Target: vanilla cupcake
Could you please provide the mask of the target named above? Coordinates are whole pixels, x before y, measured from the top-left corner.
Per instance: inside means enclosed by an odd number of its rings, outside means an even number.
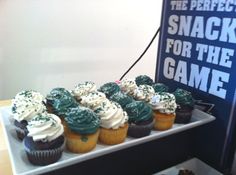
[[[32,164],[37,165],[47,165],[55,162],[59,160],[62,154],[65,145],[64,130],[59,117],[53,114],[51,114],[44,112],[46,113],[39,114],[34,117],[29,123],[27,127],[27,128],[29,132],[27,136],[23,139],[24,146],[28,159]]]
[[[80,103],[82,105],[91,109],[95,109],[98,106],[103,102],[109,100],[107,99],[105,94],[101,92],[95,91],[96,92],[92,92],[84,96],[82,96]]]
[[[119,83],[119,84],[121,91],[131,96],[133,96],[134,92],[138,87],[136,84],[135,80],[133,79],[125,79],[123,80]]]
[[[29,90],[31,91],[23,91],[17,94],[13,100],[12,101],[12,113],[14,120],[14,125],[16,130],[17,136],[20,140],[22,140],[28,132],[27,128],[25,127],[29,124],[28,123],[34,116],[43,112],[46,111],[46,108],[44,104],[43,103],[44,98],[43,97],[41,94],[35,91],[33,91]]]
[[[72,90],[72,93],[77,100],[78,101],[80,102],[82,97],[83,96],[87,95],[92,92],[95,92],[97,89],[95,83],[90,81],[86,81],[86,82],[78,84],[79,85],[76,85],[74,90]]]
[[[155,92],[152,86],[148,85],[140,85],[134,92],[133,97],[137,100],[148,102],[149,102],[155,93]]]
[[[124,142],[125,139],[127,135],[128,125],[128,118],[127,114],[121,107],[118,103],[109,101],[105,101],[98,106],[97,107],[94,112],[97,113],[101,120],[100,129],[99,139],[102,143],[110,145],[118,144]]]
[[[150,104],[153,110],[153,116],[155,120],[155,123],[154,128],[157,130],[165,130],[170,129],[173,125],[175,118],[175,111],[177,106],[176,104],[175,97],[174,95],[169,93],[162,92],[160,93],[156,93],[152,98],[149,104]]]
[[[90,151],[96,147],[96,145],[98,138],[99,132],[100,120],[98,116],[90,109],[85,107],[79,107],[75,108],[72,108],[67,112],[65,120],[67,125],[66,124],[65,131],[65,135],[67,139],[67,147],[69,151],[76,153],[84,153]]]

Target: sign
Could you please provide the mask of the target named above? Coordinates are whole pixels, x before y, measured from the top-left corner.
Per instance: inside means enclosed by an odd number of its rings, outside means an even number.
[[[217,120],[198,134],[202,134],[202,138],[198,135],[200,141],[198,151],[199,157],[208,162],[218,169],[224,170],[230,168],[233,159],[236,137],[234,138],[235,127],[236,77],[236,0],[163,0],[163,7],[161,25],[161,30],[158,49],[158,58],[156,70],[156,81],[164,83],[170,87],[172,92],[177,88],[182,88],[191,91],[195,99],[202,101],[208,104],[213,104],[212,114]]]

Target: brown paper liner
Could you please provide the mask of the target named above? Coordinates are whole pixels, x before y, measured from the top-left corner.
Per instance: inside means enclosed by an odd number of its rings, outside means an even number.
[[[153,116],[155,120],[154,129],[164,131],[162,130],[167,130],[171,128],[172,128],[175,118],[175,114],[170,114],[160,113],[160,112],[156,110],[154,111],[153,112]]]

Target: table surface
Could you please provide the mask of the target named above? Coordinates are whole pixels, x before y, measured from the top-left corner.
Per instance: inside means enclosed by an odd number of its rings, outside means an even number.
[[[0,175],[11,175],[13,174],[11,165],[9,156],[5,140],[3,132],[3,130],[1,122],[0,123],[0,139],[1,137],[0,146]],[[3,100],[5,101],[0,101],[0,107],[7,106],[11,104],[11,100]]]

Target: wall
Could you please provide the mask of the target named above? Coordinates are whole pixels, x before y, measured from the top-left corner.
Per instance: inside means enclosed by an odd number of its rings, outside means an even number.
[[[137,58],[148,44],[159,26],[161,13],[162,1],[158,0],[87,0],[0,0],[0,99],[5,99],[12,98],[19,91],[25,89],[35,89],[46,95],[52,88],[60,86],[71,90],[78,83],[87,80],[94,81],[99,86],[106,82],[119,79],[120,77]],[[134,77],[140,74],[146,74],[154,78],[157,50],[157,38],[149,51],[133,70],[126,77]]]

